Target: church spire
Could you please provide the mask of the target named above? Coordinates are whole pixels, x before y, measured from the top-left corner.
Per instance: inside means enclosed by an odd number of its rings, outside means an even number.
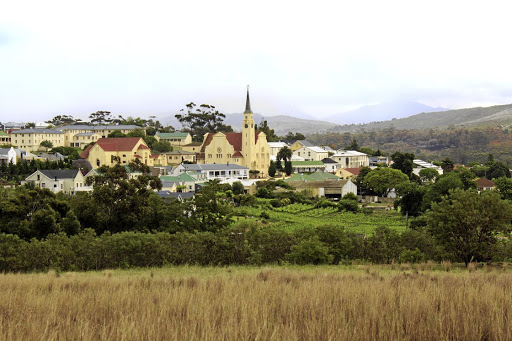
[[[244,114],[247,113],[252,113],[251,107],[250,105],[249,90],[249,86],[247,86],[247,90],[246,107],[244,113]]]

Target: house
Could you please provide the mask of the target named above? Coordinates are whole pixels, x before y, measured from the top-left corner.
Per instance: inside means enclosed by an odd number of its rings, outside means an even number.
[[[295,181],[288,181],[286,182],[297,190],[297,191],[310,190],[313,196],[320,197],[324,197],[336,200],[338,200],[348,193],[352,193],[357,196],[357,187],[351,180],[347,179],[329,179],[319,181],[315,180]]]
[[[191,143],[184,145],[181,148],[181,150],[194,153],[197,154],[201,151],[201,148],[203,144],[202,142],[191,142]]]
[[[480,178],[475,181],[476,183],[478,192],[489,190],[492,190],[496,188],[496,186],[494,182],[485,178]]]
[[[413,173],[419,176],[419,172],[423,169],[430,168],[430,169],[434,169],[441,175],[443,174],[443,170],[441,167],[425,161],[417,159],[413,159]]]
[[[306,140],[296,140],[295,142],[291,143],[290,148],[292,151],[293,152],[300,149],[304,147],[313,147],[316,145]]]
[[[51,142],[54,147],[64,146],[64,135],[61,131],[53,129],[23,129],[11,132],[11,143],[15,148],[24,149],[28,152],[32,152],[43,151],[47,149],[47,148],[41,146],[42,141],[47,141]]]
[[[170,143],[175,149],[180,149],[185,145],[192,143],[192,137],[189,133],[175,132],[171,133],[167,133],[157,132],[155,135],[155,139],[158,141],[166,141]]]
[[[8,134],[2,130],[0,130],[0,145],[11,144],[11,138],[9,134]]]
[[[92,187],[86,185],[85,178],[79,170],[64,170],[61,169],[57,170],[38,170],[26,178],[21,184],[31,183],[40,188],[46,188],[55,193],[59,192],[63,192],[67,194],[74,194],[80,191],[91,191]]]
[[[325,172],[335,173],[341,166],[339,163],[329,158],[325,158],[321,160],[325,166]]]
[[[203,174],[206,181],[216,179],[222,180],[231,179],[249,179],[249,168],[235,164],[179,164],[173,171],[173,175],[178,175],[183,172],[198,173]]]
[[[287,143],[283,142],[268,142],[268,143],[270,150],[270,157],[275,160],[279,151],[286,146],[287,147],[289,147]]]
[[[88,160],[91,164],[93,168],[97,168],[103,165],[112,166],[118,163],[125,165],[137,159],[142,163],[148,166],[152,166],[155,164],[161,164],[166,161],[158,155],[152,155],[150,150],[142,138],[138,137],[132,137],[130,138],[101,138],[93,145],[89,145],[80,155],[80,157]]]
[[[340,178],[330,173],[326,172],[317,172],[313,173],[309,173],[311,174],[303,173],[297,173],[293,175],[289,178],[285,180],[286,182],[293,181],[297,181],[308,182],[315,181],[336,180],[340,180]]]
[[[183,162],[197,163],[196,162],[196,153],[183,150],[173,150],[173,151],[165,153],[160,154],[162,158],[163,158],[167,161],[165,163],[168,165],[177,165]]]
[[[0,148],[0,162],[6,164],[13,163],[11,164],[16,165],[17,161],[17,154],[16,150],[12,147],[8,148]]]
[[[264,132],[256,131],[252,112],[250,104],[249,92],[247,89],[246,107],[244,113],[242,132],[238,133],[226,132],[208,133],[204,135],[203,143],[201,149],[197,158],[197,162],[201,164],[211,164],[215,163],[222,164],[236,164],[259,172],[259,177],[267,177],[270,163],[270,149]]]
[[[292,172],[295,173],[305,173],[320,172],[324,172],[326,167],[322,161],[291,161],[292,167]]]
[[[109,134],[115,131],[118,131],[124,134],[127,134],[134,131],[142,131],[145,133],[144,129],[135,125],[67,125],[56,129],[60,131],[64,134],[64,146],[69,147],[78,147],[83,148],[90,143],[98,140],[101,138],[107,138]]]
[[[239,182],[243,185],[245,193],[253,195],[257,193],[257,187],[256,183],[262,180],[256,179],[247,179],[243,180],[235,179],[225,179],[227,180],[223,180],[219,183],[224,184],[228,184],[233,185],[233,183],[238,182]]]
[[[158,191],[156,192],[158,196],[165,200],[176,200],[183,201],[194,197],[194,192],[173,192],[166,190],[161,190],[163,191]]]
[[[195,192],[195,185],[198,180],[190,175],[187,171],[179,174],[175,176],[164,175],[159,177],[162,182],[162,190],[168,190],[174,192]]]
[[[388,165],[390,164],[390,160],[385,156],[369,156],[369,166],[375,166],[378,164],[384,164]]]
[[[362,168],[339,168],[334,174],[343,179],[348,179],[355,180],[359,174],[361,169]]]
[[[344,150],[340,150],[330,157],[333,160],[337,162],[341,165],[341,168],[360,168],[365,166],[369,166],[369,158],[367,154],[356,151]]]
[[[329,157],[329,152],[320,147],[316,146],[304,146],[295,150],[293,153],[293,155],[304,158],[305,161],[321,161],[321,160]]]

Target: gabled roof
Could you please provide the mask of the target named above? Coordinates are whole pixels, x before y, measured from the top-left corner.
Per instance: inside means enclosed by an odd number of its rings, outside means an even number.
[[[476,180],[476,183],[478,188],[489,187],[495,187],[495,183],[492,181],[485,178],[480,178]]]
[[[80,155],[81,158],[88,158],[90,149],[94,146],[97,145],[105,151],[133,151],[133,150],[137,144],[142,138],[138,137],[123,137],[121,138],[102,138],[98,139],[94,145],[89,145]],[[145,144],[141,149],[149,149]]]
[[[312,146],[310,147],[305,147],[308,149],[313,151],[317,153],[328,153],[327,151],[320,147],[316,146]]]
[[[345,170],[357,176],[358,175],[359,175],[361,168],[342,168]]]
[[[297,140],[293,143],[299,143],[306,147],[312,147],[316,145],[314,144],[313,143],[306,140]]]
[[[61,131],[52,129],[21,129],[23,130],[18,130],[12,133],[21,134],[27,134],[31,133],[38,134],[64,134]]]
[[[231,132],[227,133],[223,133],[228,141],[233,147],[236,153],[237,152],[241,152],[242,150],[242,133],[234,133]],[[208,133],[208,134],[204,140],[202,147],[200,151],[202,153],[204,153],[206,148],[211,142],[213,139],[214,133]],[[257,143],[259,135],[256,131],[255,136],[255,143]]]
[[[174,150],[170,152],[163,153],[161,154],[170,155],[194,155],[197,153],[181,150]]]
[[[329,158],[325,158],[321,160],[324,164],[336,164],[339,163]]]
[[[53,180],[54,179],[62,180],[65,179],[74,179],[78,173],[80,171],[76,169],[70,170],[64,170],[58,169],[60,170],[39,170],[42,174]]]

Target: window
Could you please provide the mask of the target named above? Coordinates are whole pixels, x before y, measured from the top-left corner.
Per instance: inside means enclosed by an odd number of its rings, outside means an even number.
[[[217,154],[216,157],[218,158],[222,158],[222,154]]]
[[[41,187],[43,188],[46,188],[46,183],[41,183]]]
[[[208,154],[208,158],[212,158],[212,154]]]

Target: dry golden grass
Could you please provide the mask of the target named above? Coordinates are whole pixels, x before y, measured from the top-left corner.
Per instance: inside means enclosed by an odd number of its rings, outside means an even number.
[[[365,266],[346,268],[341,267],[271,268],[188,268],[154,269],[124,272],[115,270],[96,273],[82,273],[14,274],[0,275],[0,340],[508,340],[512,339],[512,274],[502,269],[481,269],[423,272],[420,267],[407,265],[395,270],[384,267]]]

